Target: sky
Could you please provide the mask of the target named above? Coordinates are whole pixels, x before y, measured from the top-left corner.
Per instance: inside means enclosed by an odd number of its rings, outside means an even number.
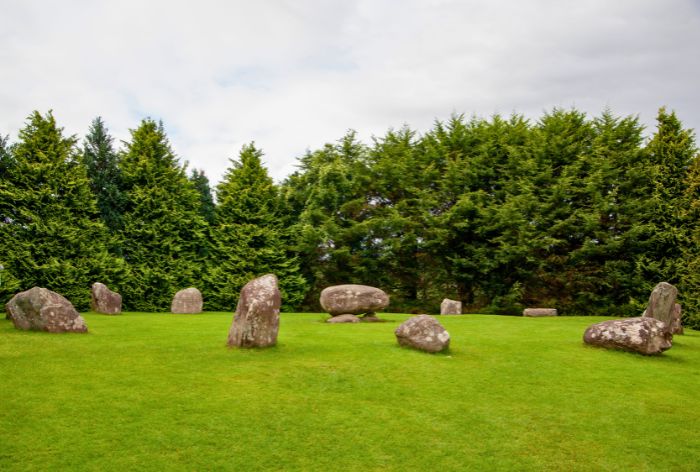
[[[454,113],[484,117],[517,112],[535,121],[553,107],[576,108],[596,117],[607,107],[617,116],[636,115],[652,134],[657,111],[662,105],[674,110],[687,128],[700,129],[700,0],[497,0],[493,1],[407,0],[270,0],[266,1],[94,0],[0,0],[0,133],[14,140],[31,112],[51,110],[65,133],[84,137],[93,118],[101,115],[118,144],[127,139],[143,118],[161,119],[176,154],[192,168],[202,169],[215,185],[244,145],[252,141],[265,152],[264,162],[277,182],[293,172],[303,153],[339,139],[351,128],[366,142],[404,124],[422,133]]]

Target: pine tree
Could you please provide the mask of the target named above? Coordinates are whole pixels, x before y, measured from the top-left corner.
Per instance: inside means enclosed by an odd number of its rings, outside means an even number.
[[[208,246],[206,235],[206,223],[199,212],[199,196],[171,148],[162,124],[146,118],[137,129],[131,131],[132,136],[120,158],[120,166],[126,197],[121,236],[124,257],[131,267],[133,281],[125,298],[130,308],[149,311],[160,311],[169,309],[172,297],[178,290],[192,285],[199,286]]]
[[[203,170],[193,169],[189,178],[196,190],[198,191],[200,200],[200,214],[209,225],[213,224],[215,217],[215,206],[211,190],[210,183]]]
[[[243,147],[237,160],[231,160],[231,165],[217,189],[218,205],[216,211],[216,222],[212,230],[214,242],[212,267],[208,278],[212,295],[212,305],[218,309],[231,310],[235,307],[241,287],[253,278],[272,272],[278,277],[282,294],[283,309],[290,310],[298,307],[306,292],[306,282],[300,274],[297,258],[289,250],[289,236],[283,226],[279,208],[280,202],[278,191],[261,162],[262,152],[252,143]]]
[[[79,310],[88,307],[91,283],[98,281],[118,286],[124,271],[123,263],[109,256],[106,249],[107,232],[99,218],[84,166],[80,162],[74,137],[64,137],[51,112],[44,116],[35,112],[28,117],[27,125],[19,132],[19,141],[12,148],[11,165],[0,181],[0,214],[4,215],[4,221],[0,222],[0,263],[6,267],[0,292],[5,299],[11,291],[40,286],[59,292],[71,300]]]

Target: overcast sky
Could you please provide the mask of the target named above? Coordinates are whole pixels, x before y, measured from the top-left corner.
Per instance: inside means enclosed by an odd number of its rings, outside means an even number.
[[[339,138],[349,129],[356,129],[364,142],[404,123],[422,132],[454,112],[483,116],[519,112],[534,120],[553,107],[574,107],[596,116],[607,106],[617,115],[638,115],[651,133],[658,108],[663,105],[675,110],[686,127],[700,129],[700,0],[458,1],[440,0],[408,1],[291,1],[66,0],[62,1],[0,0],[0,134],[15,138],[30,112],[51,110],[66,133],[84,136],[93,117],[102,116],[116,140],[125,140],[144,116],[162,120],[176,153],[192,167],[202,168],[215,184],[245,143],[253,141],[265,151],[265,163],[277,181],[294,171],[297,156]]]

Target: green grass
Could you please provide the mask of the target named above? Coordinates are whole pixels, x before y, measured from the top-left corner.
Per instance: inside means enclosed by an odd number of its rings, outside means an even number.
[[[129,313],[116,317],[86,314],[90,334],[53,334],[16,331],[8,320],[0,320],[0,470],[319,470],[399,471],[500,470],[698,470],[700,459],[700,332],[690,330],[674,339],[674,347],[659,358],[583,346],[581,339],[585,327],[603,318],[578,317],[526,318],[471,315],[439,318],[453,338],[450,353],[431,355],[398,347],[392,331],[409,315],[382,315],[390,323],[330,325],[318,314],[282,314],[278,347],[265,350],[232,350],[224,347],[232,314],[174,315]]]

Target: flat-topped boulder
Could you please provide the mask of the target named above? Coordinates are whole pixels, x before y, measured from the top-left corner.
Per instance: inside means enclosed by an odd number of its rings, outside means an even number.
[[[203,306],[203,300],[201,292],[197,288],[191,287],[190,288],[184,289],[177,292],[174,297],[171,306],[171,313],[178,314],[197,314],[202,312]]]
[[[398,327],[395,331],[395,335],[400,345],[432,353],[443,351],[449,347],[450,339],[450,335],[440,323],[438,320],[431,316],[423,314],[412,317],[407,320]]]
[[[528,308],[523,310],[523,316],[528,317],[541,317],[554,316],[558,316],[557,309],[551,308]]]
[[[653,355],[658,354],[672,347],[672,337],[665,323],[656,319],[648,317],[637,317],[618,320],[611,320],[593,324],[586,329],[583,340],[587,344],[612,349],[617,349],[640,353],[646,355]]]
[[[45,288],[33,287],[32,289],[16,294],[5,306],[7,315],[17,329],[43,331],[54,333],[71,332],[87,333],[87,327],[84,320],[75,309],[71,302],[59,294]]]
[[[462,314],[462,301],[453,300],[445,298],[441,303],[440,312],[441,315],[458,315]]]
[[[277,277],[271,273],[248,282],[242,289],[232,324],[229,333],[227,345],[231,347],[244,347],[246,348],[275,346],[278,334],[281,297]]]
[[[677,288],[669,283],[665,282],[659,282],[652,291],[645,311],[642,316],[656,319],[665,323],[669,332],[672,331],[676,300],[678,292]]]
[[[327,287],[320,293],[320,303],[324,310],[334,316],[345,314],[352,314],[356,315],[367,314],[372,314],[387,307],[389,303],[389,297],[382,289],[364,285],[346,284]]]
[[[98,313],[112,315],[121,314],[122,299],[121,294],[112,291],[105,285],[96,281],[91,288],[91,311]]]

